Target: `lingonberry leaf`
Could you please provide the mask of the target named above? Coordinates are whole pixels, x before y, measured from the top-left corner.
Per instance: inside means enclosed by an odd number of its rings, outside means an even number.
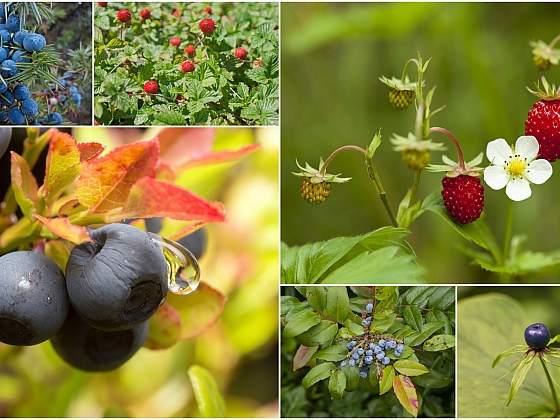
[[[199,410],[202,416],[208,418],[222,418],[226,417],[225,403],[217,385],[211,373],[203,367],[197,365],[193,365],[188,370],[188,374]]]
[[[303,367],[308,364],[311,359],[315,357],[314,355],[318,348],[317,346],[312,347],[308,347],[301,345],[298,349],[293,359],[293,370],[295,371]]]
[[[85,241],[93,242],[88,233],[86,228],[82,226],[73,225],[68,218],[47,218],[37,214],[32,215],[40,220],[52,233],[75,244],[79,244]]]
[[[56,130],[52,130],[48,153],[46,160],[46,169],[44,185],[42,187],[42,193],[48,206],[52,205],[55,201],[68,187],[78,176],[83,166],[81,163],[81,155],[75,140],[71,135]]]
[[[11,173],[12,187],[15,198],[23,214],[29,218],[37,211],[38,205],[38,187],[37,182],[24,158],[12,151],[11,154]]]
[[[96,159],[85,166],[75,184],[74,190],[80,202],[88,207],[93,213],[101,213],[125,206],[131,188],[141,177],[155,177],[155,168],[157,163],[159,151],[159,143],[154,139],[149,141],[137,142],[118,147],[106,156]]]
[[[144,345],[144,347],[155,350],[168,348],[175,344],[178,340],[181,327],[181,319],[179,314],[170,304],[166,302],[156,312],[150,319],[148,337]]]
[[[146,176],[136,181],[130,189],[127,200],[121,213],[122,218],[139,217],[156,217],[160,216],[183,220],[195,220],[207,222],[223,222],[225,219],[225,211],[222,204],[217,202],[210,202],[181,187]]]
[[[408,376],[404,375],[396,375],[393,381],[393,388],[396,395],[403,408],[414,417],[416,417],[418,413],[419,403],[417,396],[416,389],[414,385]]]
[[[219,318],[228,299],[219,291],[202,280],[195,293],[187,295],[182,295],[168,294],[167,301],[177,312],[181,319],[181,328],[178,339],[183,340],[193,338],[199,335],[211,327]]]

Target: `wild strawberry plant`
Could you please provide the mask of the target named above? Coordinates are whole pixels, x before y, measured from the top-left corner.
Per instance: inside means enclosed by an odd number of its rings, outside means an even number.
[[[108,3],[95,6],[95,119],[102,125],[277,125],[279,89],[278,78],[278,3]],[[146,91],[146,83],[151,87]]]
[[[455,356],[454,316],[455,287],[337,286],[297,286],[284,288],[281,300],[282,334],[282,372],[281,409],[283,417],[297,417],[318,416],[324,417],[453,416]]]
[[[436,126],[432,122],[445,107],[432,108],[435,86],[425,93],[428,80],[426,76],[430,60],[424,61],[419,53],[418,58],[407,61],[400,78],[380,76],[380,81],[389,88],[389,100],[399,112],[404,112],[415,103],[414,132],[392,135],[390,141],[395,151],[401,153],[403,164],[414,174],[412,183],[395,211],[382,184],[382,175],[377,172],[376,161],[381,158],[381,129],[366,148],[355,145],[342,145],[325,160],[320,157],[318,166],[296,164],[299,170],[292,174],[302,178],[301,195],[310,204],[322,204],[332,193],[332,185],[348,182],[351,178],[327,172],[337,155],[351,151],[362,154],[366,171],[385,209],[389,226],[355,237],[339,237],[322,242],[290,247],[282,244],[282,283],[336,283],[351,284],[378,281],[393,283],[417,282],[423,270],[414,261],[415,254],[406,240],[411,224],[424,213],[431,212],[438,215],[466,240],[475,244],[477,248],[460,247],[462,251],[483,269],[496,273],[504,283],[560,265],[557,251],[535,252],[522,249],[523,235],[512,235],[514,203],[528,199],[538,187],[553,175],[552,163],[557,159],[560,141],[560,120],[558,110],[560,102],[560,88],[550,84],[543,77],[533,92],[540,100],[529,113],[525,123],[526,129],[517,139],[498,139],[489,141],[485,151],[476,156],[465,157],[459,141],[448,128]],[[505,189],[506,196],[511,200],[502,248],[484,218],[484,183],[492,190]],[[418,197],[418,188],[425,172],[443,172],[442,188],[422,198]],[[553,48],[559,37],[550,44],[533,43],[537,66],[547,59],[551,68],[558,64],[558,51]],[[433,164],[433,154],[446,150],[446,142],[452,146],[454,159],[442,155],[443,164]],[[410,67],[416,67],[416,81],[409,78]]]

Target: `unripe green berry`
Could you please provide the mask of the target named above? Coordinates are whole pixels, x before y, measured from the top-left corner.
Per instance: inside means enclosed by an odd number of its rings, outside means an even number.
[[[424,169],[429,163],[431,158],[431,154],[429,150],[406,149],[402,153],[402,159],[405,165],[411,170],[416,171]]]
[[[545,71],[550,69],[552,67],[552,63],[546,58],[539,55],[535,55],[533,58],[534,63],[537,69],[541,71]]]
[[[391,88],[389,92],[389,99],[391,104],[398,109],[404,110],[408,108],[414,99],[414,90],[402,90]]]

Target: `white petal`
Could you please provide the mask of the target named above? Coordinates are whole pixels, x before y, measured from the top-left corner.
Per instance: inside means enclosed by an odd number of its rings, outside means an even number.
[[[550,162],[544,159],[538,159],[538,160],[531,162],[528,166],[527,170],[525,174],[526,178],[531,182],[535,184],[541,184],[547,181],[551,176],[553,171]]]
[[[503,188],[507,185],[510,180],[510,177],[503,167],[499,166],[490,166],[484,169],[484,180],[489,187],[495,190],[498,190]]]
[[[515,153],[519,155],[522,159],[526,158],[528,162],[530,162],[535,159],[538,153],[539,149],[539,144],[534,136],[520,136],[517,140],[515,146]]]
[[[531,196],[531,189],[528,181],[522,178],[513,178],[508,184],[506,188],[506,194],[511,200],[516,201],[521,201],[526,199]]]
[[[509,159],[512,154],[511,148],[505,140],[500,138],[492,141],[488,143],[486,153],[488,160],[493,163],[497,165],[504,165],[506,161],[509,161]]]

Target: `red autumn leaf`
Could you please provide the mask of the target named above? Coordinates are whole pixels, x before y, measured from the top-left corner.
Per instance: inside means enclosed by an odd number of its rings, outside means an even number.
[[[96,159],[86,165],[75,184],[74,190],[79,201],[95,213],[103,213],[124,206],[128,198],[128,193],[137,180],[143,177],[154,177],[159,153],[159,144],[156,138],[148,141],[138,142],[118,147],[106,156]]]
[[[99,143],[93,142],[87,142],[83,143],[78,143],[77,146],[80,153],[80,162],[86,162],[96,157],[100,154],[105,150],[105,146]]]
[[[12,151],[11,154],[11,172],[12,186],[15,198],[23,214],[27,217],[29,217],[37,211],[38,203],[38,186],[37,182],[24,158]]]
[[[79,244],[85,241],[93,242],[88,233],[87,229],[84,227],[71,224],[70,220],[63,218],[53,218],[49,219],[35,213],[33,216],[40,220],[45,226],[55,234],[64,239],[67,239],[75,244]]]
[[[155,217],[168,217],[179,220],[193,220],[209,222],[223,222],[225,219],[225,211],[222,204],[217,202],[209,202],[203,198],[198,196],[187,190],[173,184],[162,182],[150,177],[144,177],[136,182],[131,189],[125,206],[121,214],[125,218],[138,217],[142,218]]]
[[[183,170],[199,166],[224,162],[233,161],[251,153],[261,146],[257,144],[245,146],[237,150],[232,151],[228,150],[213,152],[212,150],[216,133],[215,129],[206,129],[202,130],[194,128],[165,128],[158,134],[161,150],[161,158],[167,162],[174,168]]]

